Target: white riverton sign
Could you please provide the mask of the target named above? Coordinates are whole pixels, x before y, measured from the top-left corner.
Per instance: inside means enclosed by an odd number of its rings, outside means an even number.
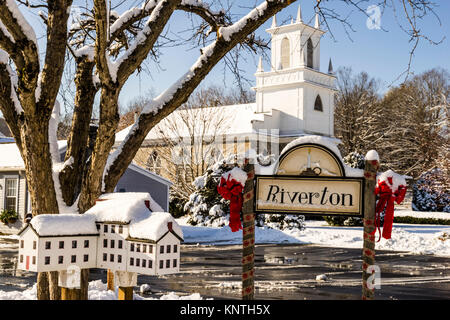
[[[258,213],[292,213],[322,215],[339,215],[362,216],[363,212],[363,186],[363,178],[327,177],[323,176],[317,177],[289,176],[256,176],[256,192],[255,211]]]

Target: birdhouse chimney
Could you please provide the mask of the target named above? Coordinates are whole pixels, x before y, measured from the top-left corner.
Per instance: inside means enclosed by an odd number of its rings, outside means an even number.
[[[173,230],[172,226],[172,222],[168,222],[167,225],[169,231],[172,231]]]
[[[145,204],[146,207],[150,210],[151,210],[150,207],[150,200],[144,200]]]

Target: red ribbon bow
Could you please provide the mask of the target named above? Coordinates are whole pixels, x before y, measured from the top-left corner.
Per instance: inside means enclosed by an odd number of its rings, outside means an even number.
[[[231,179],[231,175],[228,175],[228,178],[221,177],[221,181],[217,188],[220,195],[226,200],[230,200],[230,220],[229,225],[233,233],[242,229],[240,214],[242,208],[243,202],[243,194],[242,196],[243,186],[239,182],[234,179]]]
[[[392,177],[388,177],[388,183],[385,181],[378,181],[377,187],[375,189],[375,194],[380,196],[379,197],[376,207],[376,215],[375,230],[370,234],[374,235],[377,229],[378,229],[380,236],[377,242],[380,242],[381,236],[386,239],[390,239],[392,230],[394,215],[394,200],[398,205],[402,202],[405,196],[406,192],[406,186],[402,185],[398,186],[397,190],[393,191],[391,188],[392,184]],[[383,231],[382,236],[380,230],[380,226],[381,214],[386,207],[384,219]]]

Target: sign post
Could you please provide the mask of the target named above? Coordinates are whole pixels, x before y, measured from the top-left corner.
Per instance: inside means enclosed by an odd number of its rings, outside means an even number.
[[[375,213],[376,199],[374,191],[375,191],[377,171],[379,167],[379,164],[378,160],[366,160],[365,163],[364,175],[365,179],[365,187],[366,191],[364,197],[365,208],[364,209],[364,219],[363,251],[362,258],[363,262],[362,267],[362,300],[374,300],[374,290],[373,286],[368,285],[372,275],[371,268],[375,263]]]
[[[250,164],[248,159],[245,159],[244,164],[244,170],[247,174],[247,178],[243,192],[243,204],[242,208],[243,220],[243,239],[242,262],[242,300],[254,300],[254,262],[255,240],[255,223],[254,200],[254,178],[255,174],[254,169],[254,164]]]

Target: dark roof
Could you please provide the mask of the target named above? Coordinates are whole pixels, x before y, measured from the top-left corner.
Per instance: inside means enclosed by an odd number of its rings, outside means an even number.
[[[1,118],[0,119],[0,133],[7,137],[12,137],[12,135],[7,124],[6,123],[5,119]]]

